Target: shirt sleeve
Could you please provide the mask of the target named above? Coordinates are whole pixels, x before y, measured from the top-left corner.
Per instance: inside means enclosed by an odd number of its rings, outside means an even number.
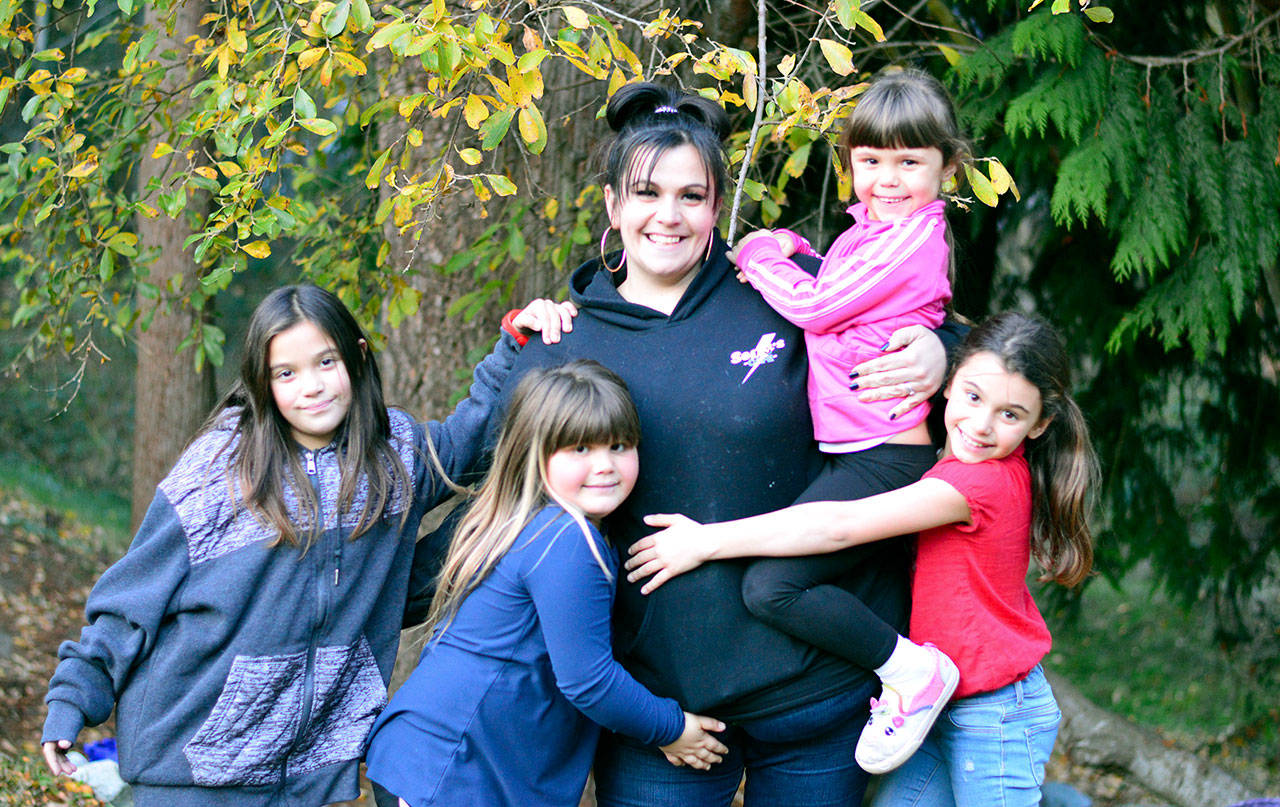
[[[636,681],[612,656],[611,617],[615,580],[607,576],[591,547],[603,558],[610,551],[594,528],[588,527],[589,535],[565,514],[544,527],[532,541],[542,545],[524,576],[539,619],[558,688],[573,705],[598,724],[651,745],[666,745],[678,739],[684,728],[683,711],[674,700],[655,696]]]
[[[976,463],[965,463],[953,457],[948,457],[934,465],[923,477],[938,479],[950,485],[965,499],[970,511],[970,522],[950,525],[949,529],[962,533],[977,533],[987,523],[992,507],[1008,499],[1009,491],[1005,489],[1009,479],[998,461],[987,461]]]
[[[86,604],[87,623],[78,641],[64,641],[58,651],[59,660],[45,698],[48,710],[41,741],[74,740],[83,727],[100,724],[110,716],[119,693],[135,668],[154,648],[158,631],[190,566],[185,537],[179,518],[166,497],[160,492],[151,505],[127,554],[104,573],[92,590]]]
[[[867,311],[901,294],[932,261],[941,236],[938,219],[930,216],[917,216],[905,220],[896,226],[882,228],[860,241],[849,254],[841,254],[839,239],[824,261],[823,269],[816,277],[802,271],[795,262],[784,256],[775,239],[755,238],[740,250],[736,261],[739,267],[772,308],[787,320],[809,332],[826,333],[845,330]]]

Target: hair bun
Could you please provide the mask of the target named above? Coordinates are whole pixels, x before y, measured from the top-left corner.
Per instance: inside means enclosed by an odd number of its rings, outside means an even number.
[[[613,131],[619,132],[631,127],[663,124],[662,118],[669,115],[674,122],[687,115],[686,123],[693,122],[710,130],[720,140],[724,140],[730,132],[728,115],[718,103],[694,94],[686,94],[652,82],[641,82],[623,86],[609,100],[606,110],[606,120]]]

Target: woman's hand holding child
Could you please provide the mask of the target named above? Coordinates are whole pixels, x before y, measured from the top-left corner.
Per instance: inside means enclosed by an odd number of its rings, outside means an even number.
[[[891,418],[899,417],[920,404],[929,401],[942,385],[947,369],[946,351],[936,334],[919,324],[895,330],[884,347],[884,355],[864,362],[854,367],[850,375],[852,389],[859,390],[858,399],[866,402],[898,398],[903,400],[890,412]]]
[[[685,729],[679,738],[674,742],[661,748],[668,761],[677,767],[686,765],[701,770],[708,770],[711,765],[722,761],[722,755],[729,751],[711,732],[723,732],[726,727],[721,721],[708,717],[685,712]]]

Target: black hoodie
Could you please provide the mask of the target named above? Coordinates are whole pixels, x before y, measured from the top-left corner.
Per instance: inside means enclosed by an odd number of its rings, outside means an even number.
[[[634,541],[653,531],[641,521],[647,513],[682,513],[703,523],[730,520],[785,508],[803,491],[819,466],[806,394],[807,371],[803,333],[776,314],[750,286],[738,282],[718,235],[712,257],[698,272],[671,315],[625,301],[615,289],[626,273],[608,274],[594,260],[578,268],[570,282],[571,299],[581,308],[572,330],[555,346],[532,339],[519,355],[502,394],[506,401],[526,370],[582,358],[595,359],[619,374],[627,383],[642,421],[639,480],[632,495],[607,521],[609,539],[621,556]],[[626,668],[655,694],[676,699],[686,710],[736,721],[772,715],[847,691],[860,698],[879,691],[874,675],[765,625],[745,610],[740,590],[746,560],[713,562],[675,578],[647,597],[621,578],[615,610],[615,652]],[[885,550],[856,571],[846,583],[867,605],[900,630],[905,630],[908,598],[906,558],[899,549]]]

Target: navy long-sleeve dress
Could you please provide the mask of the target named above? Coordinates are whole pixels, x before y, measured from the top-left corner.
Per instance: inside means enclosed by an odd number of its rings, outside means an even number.
[[[452,622],[429,642],[413,674],[393,698],[372,729],[367,757],[369,777],[414,807],[429,805],[572,807],[579,801],[602,725],[650,744],[665,745],[678,738],[684,727],[683,713],[675,701],[654,696],[634,680],[612,657],[610,619],[615,587],[600,561],[616,576],[616,556],[592,526],[587,534],[561,507],[549,505],[537,513],[492,571],[464,601]]]

